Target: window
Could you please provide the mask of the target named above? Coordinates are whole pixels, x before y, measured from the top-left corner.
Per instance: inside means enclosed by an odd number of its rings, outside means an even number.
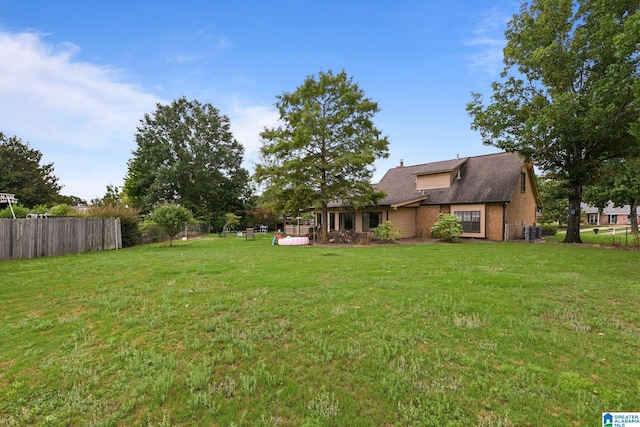
[[[339,215],[339,229],[342,230],[355,230],[355,213],[353,212],[341,212]]]
[[[609,215],[609,223],[612,224],[617,224],[618,220],[618,215],[616,214],[613,214]]]
[[[362,215],[362,230],[365,232],[375,229],[378,225],[382,223],[382,212],[364,212]]]
[[[525,172],[521,172],[520,177],[520,191],[524,193],[526,189],[526,174]]]
[[[457,211],[453,214],[461,221],[462,225],[462,229],[464,233],[480,233],[480,211]]]
[[[598,216],[600,216],[596,213],[589,213],[588,216],[588,223],[591,224],[597,224],[598,222]]]

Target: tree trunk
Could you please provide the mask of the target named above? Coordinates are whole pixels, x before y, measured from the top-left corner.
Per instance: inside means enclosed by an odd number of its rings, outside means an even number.
[[[321,227],[321,242],[327,242],[328,240],[329,233],[330,229],[330,222],[328,216],[328,208],[327,204],[323,202],[322,205],[322,221],[324,225],[324,226]]]
[[[635,199],[631,199],[630,202],[630,211],[629,220],[631,229],[631,233],[636,234],[638,233],[638,225],[637,206],[637,202]]]
[[[582,186],[571,182],[569,190],[569,209],[568,222],[566,236],[563,243],[582,243],[580,236],[581,214],[580,206],[582,197]]]

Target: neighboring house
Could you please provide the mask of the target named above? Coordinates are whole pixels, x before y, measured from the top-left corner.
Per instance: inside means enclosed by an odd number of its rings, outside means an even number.
[[[378,224],[389,221],[402,231],[402,238],[408,238],[418,236],[431,237],[430,228],[437,220],[439,213],[454,214],[461,219],[463,227],[463,237],[471,237],[497,241],[522,238],[525,225],[535,225],[537,207],[542,205],[537,188],[532,163],[524,162],[516,153],[500,153],[435,162],[412,166],[404,166],[402,160],[399,166],[389,170],[375,187],[385,192],[387,196],[376,205],[356,210],[337,203],[329,204],[328,219],[317,214],[317,219],[324,228],[327,220],[331,230],[345,229],[360,232],[372,231]]]
[[[601,213],[597,207],[590,206],[584,203],[581,204],[581,210],[585,213],[584,218],[584,224],[601,225],[630,225],[630,213],[631,209],[629,204],[622,207],[615,207],[613,203],[610,201]],[[640,216],[638,219],[640,225]]]

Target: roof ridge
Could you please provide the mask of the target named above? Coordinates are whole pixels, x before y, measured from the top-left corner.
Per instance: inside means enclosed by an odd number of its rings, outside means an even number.
[[[405,165],[401,167],[406,168],[425,166],[436,163],[441,163],[455,161],[459,161],[471,159],[476,158],[506,154],[518,154],[514,152],[499,151],[501,152],[483,154],[472,156],[452,158],[452,159],[439,160],[412,165]],[[395,168],[401,168],[400,166],[396,166]]]

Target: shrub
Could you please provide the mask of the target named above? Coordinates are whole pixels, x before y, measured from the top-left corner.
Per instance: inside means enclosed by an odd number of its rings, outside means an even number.
[[[394,242],[401,237],[401,230],[395,227],[389,220],[383,223],[378,225],[373,231],[376,238],[382,241],[389,241]]]
[[[460,220],[455,215],[449,214],[439,214],[437,222],[430,229],[433,237],[449,242],[456,242],[462,234],[462,225]]]
[[[24,218],[30,213],[29,209],[20,205],[12,205],[13,211],[16,218]],[[13,215],[11,210],[8,206],[0,211],[0,218],[8,219],[12,219]]]
[[[87,217],[102,218],[120,218],[122,239],[122,247],[128,247],[133,246],[140,241],[140,232],[138,228],[139,222],[139,210],[128,207],[120,203],[112,203],[107,205],[95,206],[91,206],[87,213]]]
[[[554,225],[542,225],[541,228],[541,232],[543,236],[554,236],[556,235],[558,230],[558,226]]]
[[[51,216],[69,216],[73,215],[74,211],[72,207],[66,204],[60,204],[52,207],[51,208],[49,212]]]

